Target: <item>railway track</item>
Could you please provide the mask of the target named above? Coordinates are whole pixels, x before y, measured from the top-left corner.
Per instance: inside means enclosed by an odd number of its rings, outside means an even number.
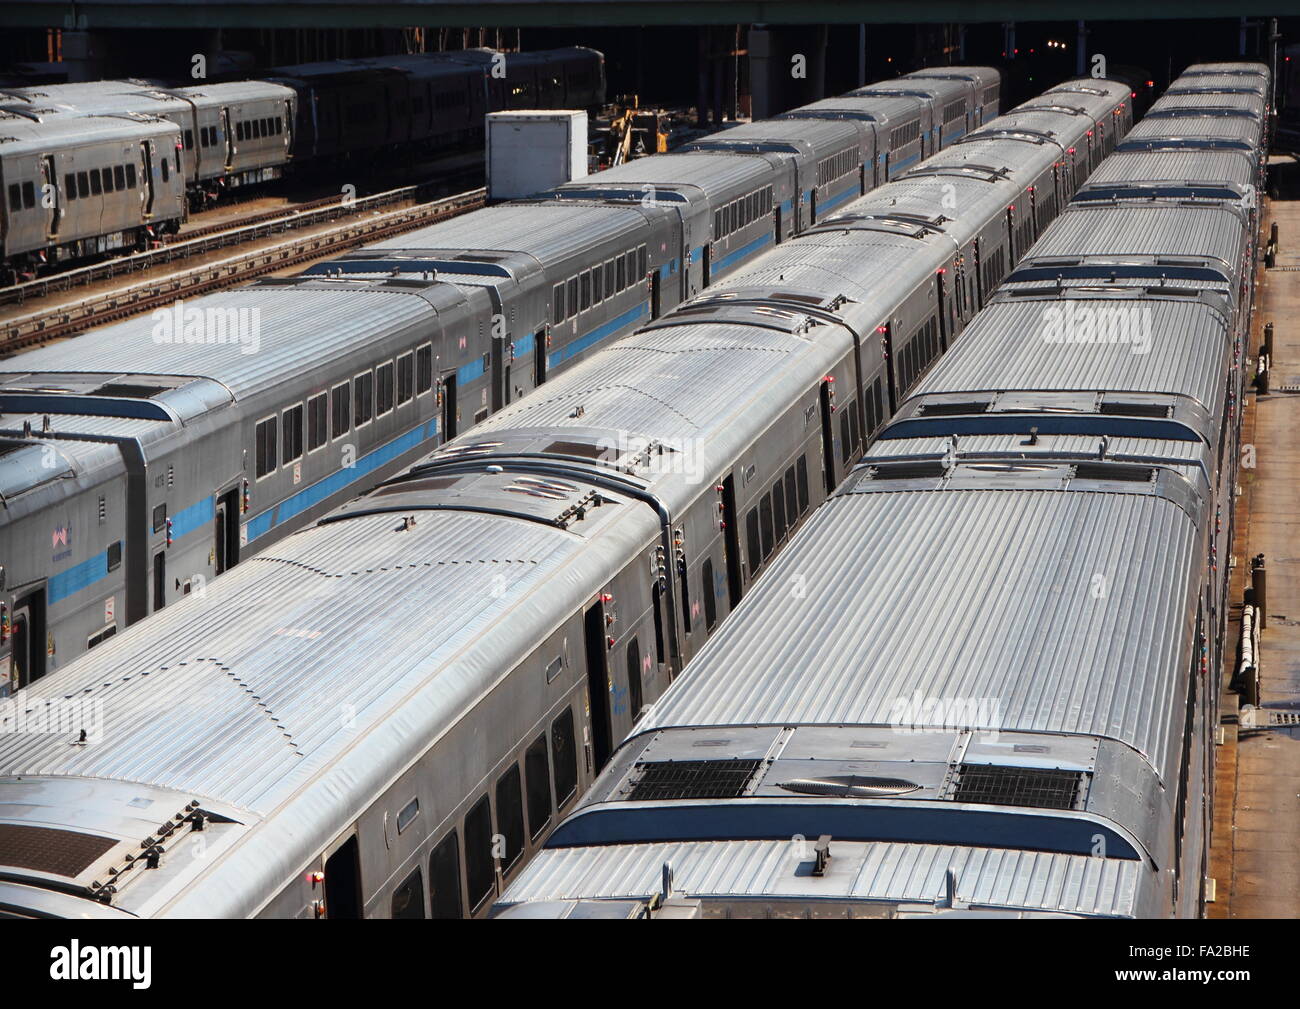
[[[425,198],[447,182],[446,178],[439,178],[358,198],[347,198],[334,195],[284,208],[251,213],[237,219],[196,228],[146,251],[104,261],[38,278],[0,290],[0,306],[16,305],[93,283],[141,272],[206,253],[274,235]]]
[[[289,216],[291,221],[311,215],[313,224],[343,216],[350,218],[336,228],[254,249],[162,276],[151,275],[148,279],[67,305],[12,316],[0,322],[0,353],[7,353],[62,338],[168,304],[181,296],[198,296],[248,280],[465,213],[483,205],[487,191],[481,188],[429,202],[382,212],[380,206],[413,198],[417,185],[342,204],[332,197],[327,206]],[[240,244],[292,229],[270,221],[236,228],[237,240],[224,231],[204,251]],[[172,260],[158,257],[149,266],[153,269]],[[108,265],[118,265],[117,276],[127,272],[121,265],[135,256]],[[153,256],[178,247],[173,246],[140,255]],[[69,275],[48,279],[54,285]],[[211,239],[199,238],[192,241],[207,243]],[[191,250],[184,258],[197,254]]]

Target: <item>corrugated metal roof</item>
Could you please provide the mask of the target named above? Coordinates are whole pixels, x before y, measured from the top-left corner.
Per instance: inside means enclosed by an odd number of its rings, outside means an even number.
[[[604,239],[631,234],[646,229],[645,217],[637,209],[615,206],[576,205],[556,202],[533,204],[508,204],[482,209],[387,240],[365,246],[368,251],[379,250],[461,249],[520,252],[532,255],[545,262],[578,254]]]
[[[961,457],[989,454],[1009,459],[1084,454],[1095,458],[1098,440],[1097,436],[1039,433],[1035,445],[1025,445],[1026,438],[1019,434],[979,434],[963,433],[959,440],[959,453]],[[1107,459],[1137,459],[1181,460],[1185,464],[1176,468],[1187,474],[1203,459],[1207,450],[1203,443],[1196,441],[1180,441],[1122,436],[1109,436],[1107,440]],[[918,456],[941,458],[949,452],[951,443],[950,437],[881,438],[872,443],[866,454],[867,458]]]
[[[573,590],[557,578],[582,541],[574,534],[538,524],[473,513],[445,512],[423,517],[409,531],[395,532],[399,517],[381,514],[307,529],[238,566],[205,588],[205,598],[187,597],[23,692],[22,703],[32,705],[48,697],[92,697],[104,700],[103,742],[74,748],[61,736],[0,732],[0,774],[53,774],[126,779],[227,801],[266,813],[383,719],[394,715],[417,689],[431,687],[435,693],[402,713],[410,734],[402,747],[389,739],[395,769],[419,752],[461,715],[511,661],[487,662],[485,651],[525,655],[537,639],[523,633],[541,608],[527,604],[540,590],[567,595]],[[343,727],[340,712],[350,705],[356,710],[356,727]],[[596,522],[614,519],[615,508],[602,508]],[[657,528],[649,509],[643,509],[648,531]],[[436,605],[411,606],[412,599],[436,601]]]
[[[413,343],[422,332],[426,339],[435,324],[435,311],[423,298],[396,291],[356,290],[300,290],[293,288],[250,287],[221,292],[183,303],[183,310],[243,311],[245,320],[257,319],[256,341],[247,333],[245,342],[182,343],[157,341],[154,336],[158,313],[95,329],[72,340],[37,349],[0,363],[0,372],[84,372],[114,374],[189,375],[209,377],[225,385],[239,399],[271,388],[313,366],[335,360],[372,344],[380,334],[410,332]],[[204,325],[203,333],[215,339],[220,330]]]
[[[775,724],[890,724],[899,701],[910,696],[991,699],[992,724],[977,728],[1072,733],[1116,738],[1144,753],[1167,782],[1176,777],[1176,756],[1169,753],[1172,727],[1182,726],[1174,693],[1185,661],[1186,595],[1197,559],[1197,530],[1188,516],[1171,501],[1147,492],[950,489],[844,492],[819,508],[809,525],[639,726],[642,731],[671,726]],[[1106,593],[1094,592],[1098,575],[1105,579]]]
[[[541,851],[511,885],[499,906],[530,900],[589,898],[647,898],[661,891],[663,866],[671,863],[675,893],[692,898],[843,899],[886,902],[939,903],[945,899],[947,873],[956,875],[956,901],[986,907],[1024,908],[1084,915],[1127,916],[1139,914],[1139,888],[1145,869],[1140,861],[1014,850],[881,842],[861,844],[831,841],[836,864],[854,867],[841,883],[796,874],[791,842],[771,841],[664,843],[551,849]]]
[[[669,442],[681,442],[716,433],[745,414],[744,409],[772,383],[789,374],[795,359],[810,352],[811,339],[755,326],[711,324],[652,329],[620,340],[601,353],[548,381],[540,391],[505,408],[474,428],[474,436],[520,427],[592,427],[631,432]]]
[[[1152,118],[1145,118],[1133,127],[1125,139],[1136,140],[1171,137],[1176,138],[1231,138],[1254,144],[1259,142],[1263,127],[1259,120],[1241,117],[1208,115]]]
[[[638,188],[645,183],[679,186],[697,186],[708,194],[720,188],[769,181],[771,167],[751,158],[738,158],[733,153],[697,152],[665,154],[634,160],[576,180],[558,188],[562,190],[633,186]]]
[[[1181,150],[1117,152],[1110,155],[1088,178],[1088,184],[1109,183],[1128,183],[1139,180],[1162,181],[1227,181],[1246,185],[1254,183],[1256,170],[1244,152],[1220,150],[1212,151]]]
[[[1203,205],[1191,206],[1168,204],[1153,206],[1097,206],[1075,204],[1067,208],[1034,245],[1028,257],[1030,261],[1046,257],[1098,255],[1121,257],[1127,255],[1190,255],[1214,257],[1234,270],[1238,268],[1242,226],[1240,215],[1227,208]]]
[[[980,313],[912,394],[977,390],[1063,390],[1168,393],[1190,396],[1215,414],[1224,395],[1223,368],[1228,346],[1228,332],[1222,317],[1203,303],[1170,301],[1153,298],[1110,298],[1100,299],[1041,300],[993,303]],[[1049,309],[1062,313],[1075,308],[1078,324],[1066,315],[1058,331],[1068,338],[1086,339],[1083,310],[1116,310],[1123,315],[1123,325],[1118,329],[1110,322],[1092,321],[1095,342],[1052,342],[1058,330],[1046,316]]]

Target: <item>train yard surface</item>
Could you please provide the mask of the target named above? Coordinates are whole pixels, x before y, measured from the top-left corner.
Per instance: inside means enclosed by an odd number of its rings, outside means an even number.
[[[1218,754],[1214,842],[1210,873],[1216,884],[1216,899],[1206,907],[1209,918],[1300,918],[1300,868],[1294,854],[1300,832],[1300,519],[1296,506],[1300,490],[1300,329],[1293,322],[1300,313],[1300,246],[1287,237],[1300,235],[1300,192],[1295,183],[1296,165],[1290,158],[1273,157],[1270,168],[1279,177],[1280,197],[1269,201],[1262,223],[1265,236],[1276,222],[1283,240],[1274,268],[1260,270],[1252,347],[1258,353],[1266,323],[1274,323],[1271,392],[1247,397],[1241,444],[1255,448],[1257,466],[1242,469],[1234,548],[1233,598],[1239,601],[1250,582],[1250,558],[1264,553],[1267,573],[1266,622],[1260,638],[1261,693],[1259,710],[1242,712],[1239,695],[1225,691],[1222,702],[1224,739]]]

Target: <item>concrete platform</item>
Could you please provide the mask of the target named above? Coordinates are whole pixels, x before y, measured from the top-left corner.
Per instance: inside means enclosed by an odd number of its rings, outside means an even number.
[[[1255,445],[1258,465],[1253,471],[1242,469],[1234,544],[1235,562],[1232,595],[1237,624],[1251,556],[1265,554],[1267,573],[1266,625],[1261,637],[1262,707],[1300,710],[1300,393],[1279,391],[1281,385],[1300,387],[1300,167],[1287,158],[1274,160],[1281,199],[1269,201],[1262,226],[1265,238],[1273,221],[1279,224],[1280,248],[1274,270],[1261,270],[1251,354],[1258,353],[1264,323],[1274,322],[1274,357],[1270,395],[1249,395],[1243,420],[1242,443]],[[1214,918],[1300,918],[1300,728],[1242,729],[1237,724],[1237,695],[1223,694],[1225,741],[1217,753],[1215,833],[1210,872],[1217,882],[1217,898],[1207,913]]]

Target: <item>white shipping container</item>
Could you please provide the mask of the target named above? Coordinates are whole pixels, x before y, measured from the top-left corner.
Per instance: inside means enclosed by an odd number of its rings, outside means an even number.
[[[488,114],[487,119],[487,177],[488,199],[504,200],[528,197],[587,175],[587,141],[588,119],[586,111],[517,110]]]

